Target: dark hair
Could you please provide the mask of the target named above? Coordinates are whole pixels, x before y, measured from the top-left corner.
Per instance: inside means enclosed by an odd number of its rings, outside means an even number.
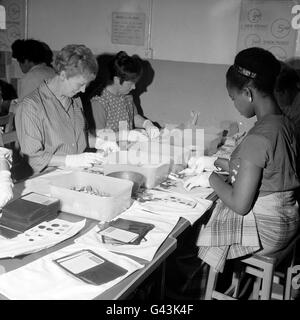
[[[120,78],[120,82],[121,84],[125,81],[130,81],[137,82],[140,78],[142,74],[143,70],[141,60],[138,55],[128,56],[126,52],[122,51],[121,51],[116,54],[116,55],[110,65],[110,81],[113,81],[113,78],[116,76]]]
[[[236,87],[239,91],[243,88],[248,85],[252,85],[258,90],[267,95],[272,95],[275,87],[276,79],[280,71],[281,67],[279,60],[269,51],[262,48],[256,47],[252,47],[241,51],[237,54],[234,61],[234,65],[230,66],[226,74],[226,79],[229,86]]]
[[[16,59],[19,63],[23,63],[27,60],[36,64],[45,63],[49,66],[51,66],[53,55],[52,51],[46,43],[36,40],[32,39],[28,39],[24,40],[18,39],[13,42],[11,46],[12,50],[12,57]]]
[[[65,70],[67,77],[70,77],[78,75],[83,75],[90,80],[94,80],[98,71],[98,65],[97,60],[93,54],[91,50],[84,45],[76,44],[70,44],[61,49],[57,54],[55,58],[54,67],[57,73]]]
[[[288,66],[283,66],[281,71],[277,78],[275,90],[279,92],[282,92],[292,90],[298,90],[297,84],[300,82],[300,79],[295,69],[292,68]]]

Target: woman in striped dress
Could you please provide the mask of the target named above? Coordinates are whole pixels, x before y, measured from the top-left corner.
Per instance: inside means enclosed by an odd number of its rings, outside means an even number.
[[[21,101],[16,113],[16,129],[22,153],[25,155],[34,173],[42,171],[50,166],[84,167],[88,167],[103,160],[101,153],[84,152],[88,147],[92,148],[108,150],[115,150],[119,148],[114,141],[105,142],[99,138],[88,136],[80,98],[76,96],[77,93],[84,92],[87,85],[95,78],[98,68],[97,60],[93,55],[90,49],[83,45],[67,45],[56,55],[54,66],[56,74],[53,78],[46,80],[35,90]]]

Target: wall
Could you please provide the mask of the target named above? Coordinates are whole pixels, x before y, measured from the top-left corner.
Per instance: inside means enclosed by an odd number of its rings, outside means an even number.
[[[137,53],[144,57],[148,42],[143,47],[112,45],[110,39],[111,11],[143,11],[150,14],[149,5],[152,1],[152,19],[150,44],[153,49],[153,59],[148,60],[155,72],[154,80],[146,92],[141,95],[141,105],[146,116],[162,124],[167,122],[178,123],[186,121],[189,117],[190,110],[196,110],[201,112],[200,122],[206,126],[217,125],[223,120],[240,120],[240,116],[234,109],[225,89],[225,74],[227,67],[233,60],[235,53],[237,34],[240,0],[152,0],[90,0],[86,1],[78,0],[28,0],[28,36],[47,42],[53,50],[57,50],[69,43],[83,43],[90,47],[95,53],[110,52],[125,50],[130,54]],[[193,62],[175,62],[179,60]]]
[[[28,36],[45,40],[55,51],[69,43],[84,43],[92,49],[95,53],[124,50],[132,53],[136,52],[143,57],[152,56],[147,51],[149,46],[153,51],[153,58],[162,60],[183,61],[226,64],[232,62],[235,52],[238,30],[239,13],[241,0],[108,0],[28,0]],[[144,12],[146,15],[145,42],[143,46],[115,45],[111,43],[111,35],[112,13],[117,11],[130,12]]]
[[[221,121],[228,120],[242,122],[246,129],[253,124],[253,120],[248,120],[242,117],[235,109],[231,100],[228,96],[225,84],[225,76],[228,65],[180,62],[157,60],[152,60],[150,63],[155,72],[153,82],[148,86],[147,91],[141,95],[141,104],[146,116],[162,124],[169,123],[175,123],[179,124],[188,121],[191,110],[200,111],[199,125],[205,127],[214,126],[218,127]]]

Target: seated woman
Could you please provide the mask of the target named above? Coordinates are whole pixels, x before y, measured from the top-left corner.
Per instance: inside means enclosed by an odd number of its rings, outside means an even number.
[[[233,152],[229,161],[219,159],[203,157],[198,159],[198,165],[206,171],[188,179],[184,184],[188,191],[195,186],[211,186],[219,197],[209,222],[199,234],[197,244],[199,248],[198,256],[217,270],[222,270],[225,260],[240,257],[255,252],[259,254],[270,254],[284,248],[297,232],[299,224],[299,217],[298,204],[296,200],[296,192],[300,185],[299,177],[297,173],[297,162],[299,158],[299,152],[295,138],[293,125],[282,113],[273,95],[276,78],[280,70],[280,63],[269,51],[254,47],[238,52],[233,65],[228,70],[226,76],[228,93],[238,111],[247,118],[256,117],[257,121]],[[225,181],[222,177],[215,172],[211,172],[215,166],[229,170],[229,181]]]
[[[54,67],[57,73],[53,78],[46,80],[35,90],[21,101],[16,113],[16,129],[22,153],[28,158],[28,161],[34,173],[42,171],[49,166],[68,166],[75,167],[79,166],[88,167],[102,160],[102,155],[99,153],[94,153],[84,152],[87,147],[106,150],[109,148],[113,149],[118,148],[115,142],[105,142],[99,138],[87,135],[85,122],[80,98],[75,96],[78,93],[84,91],[89,82],[95,78],[98,68],[97,62],[90,49],[82,45],[67,45],[58,53],[55,60]]]
[[[91,99],[92,112],[95,124],[96,132],[100,129],[110,129],[117,133],[120,130],[131,130],[134,128],[144,128],[149,136],[153,139],[159,135],[159,129],[150,121],[137,113],[137,109],[130,94],[131,90],[135,89],[135,85],[141,77],[143,71],[141,62],[139,57],[135,55],[129,56],[121,50],[114,58],[109,67],[110,78],[100,96],[96,96]],[[123,126],[125,123],[125,129]]]
[[[23,39],[25,40],[18,39],[11,45],[12,51],[12,57],[17,60],[21,69],[24,74],[24,76],[19,80],[20,82],[18,86],[18,99],[20,100],[29,94],[41,84],[45,79],[52,78],[55,74],[55,72],[51,65],[53,53],[46,43],[41,42],[37,40],[31,39]]]
[[[0,147],[0,209],[4,207],[7,202],[13,198],[13,192],[12,190],[13,186],[13,182],[12,182],[10,170],[12,161],[12,152],[6,148]]]

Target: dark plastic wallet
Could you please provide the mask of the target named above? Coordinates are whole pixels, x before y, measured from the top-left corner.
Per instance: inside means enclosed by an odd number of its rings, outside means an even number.
[[[102,239],[103,243],[127,244],[135,245],[139,245],[142,240],[145,240],[145,237],[149,231],[153,229],[155,225],[149,223],[145,223],[121,218],[117,218],[119,219],[109,221],[105,227],[113,227],[115,228],[124,230],[129,231],[138,235],[133,241],[129,242],[123,242],[112,239],[108,236],[102,236]],[[101,234],[102,229],[97,233]]]
[[[101,256],[92,251],[88,249],[84,249],[65,256],[59,258],[52,261],[62,268],[68,273],[73,276],[89,284],[96,285],[100,285],[106,283],[126,274],[127,270],[107,260]]]

